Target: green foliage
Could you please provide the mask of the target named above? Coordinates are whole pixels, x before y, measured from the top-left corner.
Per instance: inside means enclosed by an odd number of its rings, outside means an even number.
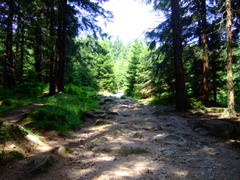
[[[126,84],[126,78],[128,63],[129,63],[130,47],[129,45],[124,45],[122,41],[118,38],[115,40],[110,42],[110,48],[113,59],[114,64],[113,71],[114,69],[115,78],[115,82],[118,90],[122,90],[125,88]]]
[[[96,90],[94,88],[85,86],[86,87],[81,87],[74,85],[70,84],[66,85],[65,92],[53,96],[45,97],[37,97],[34,95],[29,94],[27,98],[25,94],[27,91],[21,91],[14,89],[10,91],[2,89],[0,92],[1,98],[0,114],[3,115],[10,110],[14,109],[23,105],[34,103],[41,103],[45,105],[31,111],[27,113],[27,118],[22,122],[32,128],[37,127],[44,129],[51,130],[64,131],[68,131],[82,124],[82,120],[84,112],[90,111],[98,107],[98,99]]]
[[[75,56],[72,66],[72,70],[70,83],[80,86],[89,86],[99,90],[106,90],[112,92],[116,89],[115,77],[113,69],[113,60],[112,56],[110,52],[110,42],[105,39],[101,41],[97,41],[94,37],[88,37],[83,39],[75,41],[78,47],[78,52]]]
[[[54,96],[48,97],[44,106],[35,109],[27,113],[27,117],[26,122],[27,120],[28,127],[38,127],[42,129],[51,130],[55,130],[61,132],[68,131],[73,129],[77,127],[83,123],[83,120],[82,120],[84,112],[90,111],[98,107],[98,101],[97,97],[96,92],[91,89],[93,88],[87,87],[78,87],[74,85],[67,85],[65,93],[58,94]]]
[[[132,44],[131,54],[131,58],[128,66],[127,75],[127,81],[125,93],[128,96],[135,96],[136,91],[135,87],[138,82],[140,82],[139,77],[141,73],[143,73],[142,69],[140,67],[141,62],[145,60],[144,57],[146,55],[144,51],[144,47],[143,43],[139,42],[140,41],[135,41],[133,45]]]
[[[19,84],[15,89],[15,93],[18,94],[25,94],[29,96],[29,95],[31,96],[36,95],[40,95],[45,91],[43,90],[47,90],[48,87],[46,83],[40,82],[26,82]]]
[[[46,89],[47,89],[47,85],[44,83],[37,82],[33,83],[23,83],[23,84],[16,87],[17,88],[10,89],[6,89],[0,88],[0,116],[4,116],[8,111],[15,109],[24,105],[30,104],[33,103],[41,103],[45,101],[45,99],[41,98],[41,97]]]
[[[110,47],[109,41],[105,40],[99,43],[105,52],[104,54],[99,54],[96,56],[95,69],[96,79],[99,90],[106,90],[112,92],[115,90],[116,90],[115,76],[113,70],[113,60],[112,56],[110,52],[109,45]]]
[[[174,105],[174,96],[172,92],[165,92],[154,96],[154,98],[149,102],[152,104],[153,104],[160,105],[158,104],[165,105]]]
[[[190,98],[189,101],[191,108],[195,109],[199,109],[206,110],[206,108],[201,101],[194,98]]]

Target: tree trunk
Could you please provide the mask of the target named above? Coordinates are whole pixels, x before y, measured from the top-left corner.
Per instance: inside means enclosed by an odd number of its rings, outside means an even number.
[[[19,69],[18,73],[19,71],[19,75],[18,79],[19,77],[19,82],[22,82],[23,75],[23,71],[24,57],[24,52],[25,36],[25,31],[23,23],[21,26],[21,39],[20,43],[21,41],[20,45],[21,43],[20,47],[21,45],[20,52],[20,56],[19,65]]]
[[[179,0],[171,0],[171,5],[172,13],[171,17],[172,23],[172,29],[173,43],[174,63],[175,74],[176,98],[176,109],[179,111],[185,111],[186,109],[186,100],[185,85],[184,72],[182,58],[182,47],[181,32],[180,13]]]
[[[35,40],[36,42],[34,50],[35,58],[35,71],[37,75],[37,80],[40,81],[42,80],[42,62],[43,58],[42,51],[42,40],[43,42],[42,36],[42,32],[41,28],[38,24],[38,22],[34,22],[36,23],[35,26]]]
[[[213,60],[211,64],[212,70],[211,69],[212,77],[212,82],[213,98],[213,105],[216,106],[217,106],[217,77],[216,68],[216,64],[215,59],[214,62]],[[212,57],[217,57],[216,52],[214,52]]]
[[[56,92],[56,68],[55,70],[56,64],[56,60],[54,50],[54,42],[52,42],[54,38],[53,38],[55,34],[54,31],[54,8],[52,4],[51,4],[49,8],[50,17],[49,22],[49,38],[51,41],[49,42],[50,48],[50,62],[49,79],[49,93],[50,95],[54,95]]]
[[[16,80],[15,78],[16,84],[22,82],[23,75],[23,71],[24,55],[24,46],[25,40],[24,42],[25,37],[25,33],[23,17],[22,11],[20,10],[21,8],[22,7],[18,6],[16,11],[17,13],[17,24],[15,43],[15,62],[14,60],[15,68],[15,74]]]
[[[231,31],[232,23],[232,13],[231,0],[226,0],[226,11],[227,13],[226,22],[227,44],[227,84],[228,96],[227,103],[228,101],[227,116],[230,117],[235,117],[236,115],[235,109],[234,92],[233,76],[232,63],[232,29]]]
[[[5,44],[6,50],[6,56],[4,62],[4,69],[3,80],[3,84],[5,88],[11,88],[15,86],[14,68],[13,59],[13,26],[14,8],[14,1],[10,1],[6,4],[8,4],[8,8],[7,27],[7,35]]]
[[[202,94],[203,92],[202,99],[205,106],[209,106],[209,82],[208,78],[209,70],[209,61],[208,44],[206,28],[207,30],[206,12],[206,0],[201,0],[200,10],[201,18],[201,43],[203,51],[203,79]]]
[[[65,48],[66,40],[66,17],[65,13],[67,6],[67,1],[65,0],[59,0],[58,9],[58,33],[57,46],[56,44],[57,50],[58,63],[57,72],[57,88],[58,92],[63,91],[64,89],[64,72],[65,64],[66,52]]]

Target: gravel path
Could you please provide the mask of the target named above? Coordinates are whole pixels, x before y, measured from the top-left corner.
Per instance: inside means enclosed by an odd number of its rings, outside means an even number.
[[[187,119],[179,116],[167,108],[161,113],[156,113],[154,107],[143,103],[136,102],[129,98],[125,99],[121,99],[116,97],[108,97],[103,99],[101,109],[87,115],[84,127],[70,134],[66,134],[64,138],[55,137],[51,137],[44,141],[50,146],[55,147],[62,145],[70,149],[70,153],[61,155],[56,155],[53,150],[32,155],[23,160],[5,167],[0,179],[12,179],[73,180],[88,180],[142,179],[170,180],[174,179],[201,180],[240,180],[240,151],[229,145],[222,139],[200,134],[192,130],[188,123]],[[55,163],[45,173],[35,174],[28,173],[31,168],[31,163],[52,154],[55,158]]]

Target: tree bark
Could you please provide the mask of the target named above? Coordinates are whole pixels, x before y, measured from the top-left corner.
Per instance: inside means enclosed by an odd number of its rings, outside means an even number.
[[[226,26],[227,40],[226,38],[227,44],[227,86],[228,96],[227,103],[228,101],[227,116],[230,117],[235,117],[236,115],[235,109],[234,90],[233,78],[232,61],[232,29],[231,31],[232,23],[232,13],[231,0],[226,0],[226,11],[227,15],[226,20]]]
[[[42,40],[43,42],[42,36],[42,32],[41,28],[38,24],[38,22],[34,22],[36,23],[35,26],[35,40],[36,42],[34,50],[35,58],[35,71],[37,75],[37,80],[40,81],[42,80],[42,62],[43,58],[42,49]]]
[[[15,56],[16,58],[14,64],[15,62],[15,74],[16,80],[15,78],[16,84],[22,82],[23,74],[24,55],[24,49],[25,37],[25,33],[23,17],[22,11],[19,9],[22,7],[18,6],[17,13],[17,25],[15,43],[16,50],[15,51]]]
[[[19,82],[22,82],[23,76],[23,72],[24,56],[24,52],[25,48],[24,50],[25,38],[25,31],[23,23],[21,26],[21,39],[20,43],[21,41],[20,45],[21,43],[20,47],[21,45],[20,52],[20,57],[19,64],[19,68],[18,73],[19,71],[19,75],[18,79],[19,77]]]
[[[205,106],[209,106],[209,78],[208,80],[209,72],[209,55],[208,50],[209,52],[208,44],[206,28],[207,30],[206,12],[206,0],[201,0],[200,10],[201,18],[201,44],[203,52],[203,73],[202,84],[203,82],[202,91],[202,99]]]
[[[49,46],[50,52],[50,61],[49,78],[49,94],[52,95],[56,94],[56,60],[54,50],[54,44],[56,44],[52,42],[54,38],[53,38],[55,34],[54,31],[54,9],[53,4],[50,4],[49,11],[49,35],[50,43],[49,41],[50,48]]]
[[[59,0],[58,9],[58,34],[57,45],[56,43],[58,57],[57,78],[57,88],[58,92],[64,91],[64,71],[65,67],[66,49],[66,13],[65,13],[67,6],[67,0]]]
[[[171,5],[172,13],[171,17],[172,23],[172,27],[173,45],[174,65],[175,72],[175,76],[176,96],[176,109],[179,111],[185,111],[186,109],[187,102],[186,100],[185,83],[184,72],[182,58],[182,47],[181,32],[180,13],[179,0],[171,0]]]
[[[212,82],[213,98],[213,105],[216,106],[217,104],[217,81],[216,66],[216,62],[214,61],[212,61],[211,65],[212,69],[211,74],[212,72]],[[212,57],[217,57],[217,56],[216,52],[214,52]]]
[[[15,86],[15,79],[14,75],[15,73],[13,61],[13,27],[14,9],[14,1],[10,1],[6,3],[8,4],[8,9],[7,26],[7,33],[5,45],[6,49],[6,56],[4,60],[4,67],[3,82],[3,86],[6,88],[11,88]]]

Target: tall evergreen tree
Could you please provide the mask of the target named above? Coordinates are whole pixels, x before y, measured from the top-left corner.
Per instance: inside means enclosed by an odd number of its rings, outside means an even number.
[[[209,52],[208,43],[207,28],[207,24],[206,15],[207,17],[206,10],[206,0],[201,0],[200,2],[198,1],[196,2],[199,2],[200,15],[200,36],[202,49],[203,55],[203,68],[202,66],[203,72],[203,78],[202,87],[203,95],[202,99],[205,106],[209,106],[209,68]]]
[[[58,92],[63,91],[64,89],[64,73],[65,69],[66,53],[66,27],[66,20],[67,12],[66,14],[67,6],[67,0],[59,0],[58,3],[58,25],[56,46],[57,52],[57,63],[58,61],[57,69],[57,73],[56,71],[57,77],[57,88]]]
[[[5,88],[11,88],[15,86],[15,78],[14,76],[15,72],[13,62],[14,58],[13,49],[13,28],[14,18],[15,6],[15,2],[13,1],[7,1],[6,4],[8,9],[7,10],[6,29],[7,36],[6,34],[5,49],[6,47],[4,62],[3,84]]]
[[[179,0],[171,0],[171,16],[172,26],[173,46],[173,52],[174,60],[176,88],[176,109],[180,111],[182,111],[186,110],[186,107],[187,103],[186,101],[185,86],[184,71],[183,67],[182,56],[182,47],[181,28],[181,22],[180,13]]]
[[[226,38],[227,44],[227,81],[228,101],[227,99],[228,105],[227,112],[227,116],[231,117],[235,117],[236,115],[235,109],[234,90],[233,78],[232,61],[232,7],[231,5],[232,1],[230,0],[226,0],[226,14],[227,12],[226,21],[226,34],[227,40]]]
[[[137,78],[138,78],[137,74],[140,62],[143,57],[143,44],[141,42],[137,41],[136,40],[132,46],[131,53],[130,63],[129,61],[129,63],[127,73],[127,79],[126,90],[125,92],[127,96],[135,96],[135,86],[137,83]]]

